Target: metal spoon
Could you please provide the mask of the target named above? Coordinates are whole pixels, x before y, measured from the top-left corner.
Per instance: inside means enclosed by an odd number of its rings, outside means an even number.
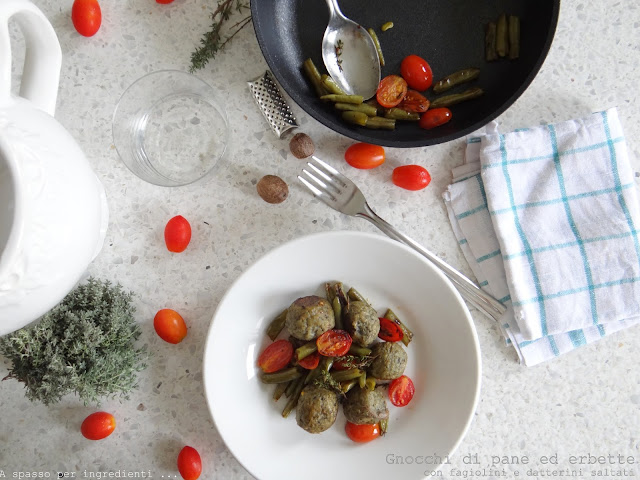
[[[381,76],[379,58],[374,42],[364,27],[344,16],[340,9],[336,0],[326,0],[330,13],[330,19],[324,35],[322,46],[322,54],[325,66],[329,74],[333,79],[347,94],[362,95],[367,100],[375,95]]]

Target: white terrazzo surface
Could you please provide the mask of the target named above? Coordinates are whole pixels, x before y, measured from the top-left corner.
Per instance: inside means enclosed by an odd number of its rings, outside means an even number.
[[[227,450],[208,413],[201,379],[204,341],[215,307],[231,282],[257,258],[281,243],[308,233],[343,229],[375,231],[367,222],[339,215],[311,198],[294,180],[302,163],[288,152],[288,142],[272,135],[251,97],[246,83],[267,69],[251,27],[244,29],[218,59],[196,75],[223,91],[233,132],[230,154],[218,177],[203,185],[167,189],[143,183],[120,162],[111,139],[111,116],[122,91],[144,73],[167,68],[187,70],[190,54],[207,28],[215,0],[178,0],[166,7],[149,0],[102,1],[103,24],[95,38],[79,37],[70,21],[71,0],[34,0],[54,25],[62,46],[63,67],[56,117],[81,145],[106,189],[111,213],[109,229],[103,250],[87,273],[117,282],[136,293],[137,320],[144,326],[143,340],[155,354],[129,401],[106,401],[101,408],[117,415],[117,432],[104,442],[88,442],[78,433],[81,420],[94,410],[71,397],[50,408],[27,401],[21,385],[12,380],[0,382],[0,477],[17,478],[21,472],[75,472],[75,478],[83,478],[84,472],[146,472],[153,478],[176,478],[175,458],[183,444],[195,446],[203,457],[205,479],[252,478]],[[602,478],[634,478],[639,475],[640,463],[640,373],[637,360],[640,328],[624,331],[534,368],[519,366],[514,351],[504,343],[496,326],[473,310],[483,361],[482,394],[475,418],[451,465],[445,465],[442,478],[498,478],[489,468],[497,457],[526,457],[529,464],[505,465],[506,478],[531,478],[580,468],[569,457],[615,455],[613,463],[582,466],[581,478],[590,478],[593,469]],[[576,117],[617,105],[635,171],[640,170],[640,7],[637,0],[606,2],[591,0],[563,0],[556,37],[546,62],[528,90],[498,120],[504,130]],[[388,162],[375,172],[348,172],[366,192],[377,191],[370,199],[375,211],[470,276],[447,220],[441,196],[450,180],[450,169],[462,163],[463,140],[427,148],[387,149]],[[339,159],[351,141],[330,131],[293,105],[302,130],[311,135],[323,157]],[[167,345],[153,333],[152,316],[163,306],[181,311],[189,324],[189,336],[178,346]],[[403,191],[387,181],[393,165],[416,162],[428,168],[434,181],[420,193]],[[180,214],[188,218],[194,228],[191,246],[181,255],[168,254],[163,243],[163,227],[169,217]],[[265,204],[255,193],[256,181],[265,174],[278,174],[290,184],[290,198],[278,206]],[[8,363],[0,358],[0,379],[7,374]],[[555,456],[559,463],[544,465],[544,457]],[[19,48],[21,37],[11,29]]]

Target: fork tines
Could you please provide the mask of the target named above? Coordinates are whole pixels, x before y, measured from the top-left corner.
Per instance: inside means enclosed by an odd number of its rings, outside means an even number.
[[[330,191],[339,192],[339,186],[346,187],[346,183],[343,179],[342,175],[335,169],[325,162],[312,155],[312,160],[306,163],[309,169],[303,169],[298,179],[318,197],[324,194],[332,196]]]

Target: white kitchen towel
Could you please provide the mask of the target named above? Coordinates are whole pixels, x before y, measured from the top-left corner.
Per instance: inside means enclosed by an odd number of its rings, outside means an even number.
[[[636,189],[629,163],[621,127],[614,108],[579,120],[521,130],[503,135],[494,132],[468,141],[466,165],[454,170],[454,182],[443,195],[452,225],[463,252],[481,286],[509,306],[500,327],[525,364],[533,365],[590,342],[640,321],[640,249],[637,228],[640,224],[640,216]]]

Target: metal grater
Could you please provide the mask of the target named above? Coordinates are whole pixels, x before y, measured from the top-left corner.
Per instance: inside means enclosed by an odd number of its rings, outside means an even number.
[[[271,72],[268,69],[264,74],[248,84],[254,98],[270,127],[279,138],[288,130],[299,126],[290,108],[274,78]]]

